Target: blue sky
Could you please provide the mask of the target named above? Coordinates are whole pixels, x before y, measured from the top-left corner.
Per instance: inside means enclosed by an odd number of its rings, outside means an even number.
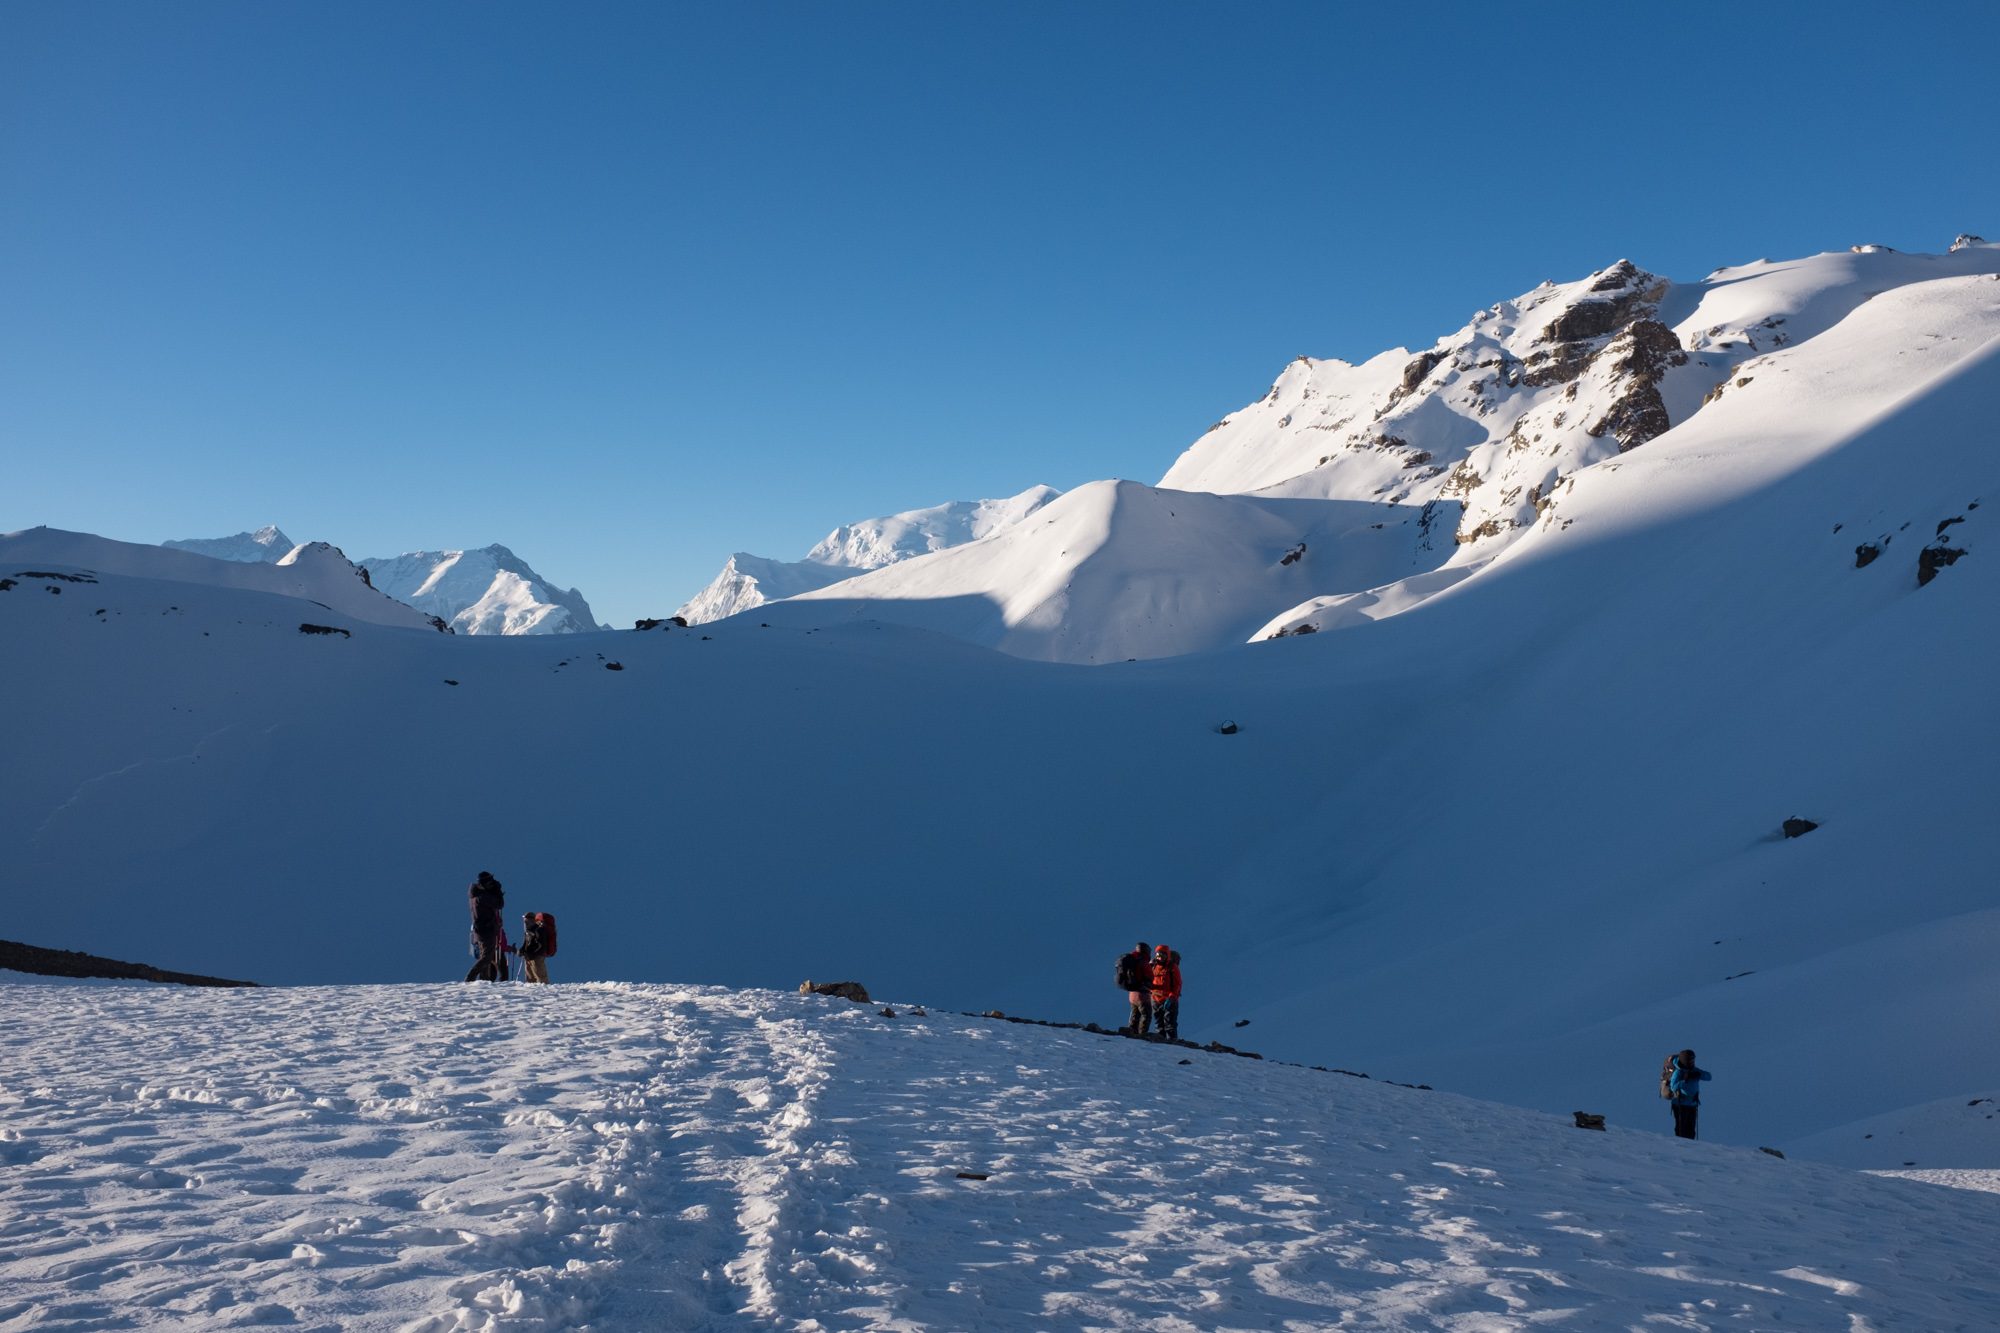
[[[2000,234],[1991,71],[2000,11],[1982,5],[1679,7],[1627,19],[1600,5],[1360,7],[1331,4],[119,4],[13,2],[0,23],[0,531],[44,523],[139,541],[224,534],[268,522],[364,556],[503,541],[615,623],[672,610],[737,549],[794,559],[836,523],[906,508],[1120,475],[1152,482],[1208,423],[1261,394],[1286,360],[1428,344],[1484,304],[1627,257],[1669,275],[1865,242],[1940,251],[1960,229]]]

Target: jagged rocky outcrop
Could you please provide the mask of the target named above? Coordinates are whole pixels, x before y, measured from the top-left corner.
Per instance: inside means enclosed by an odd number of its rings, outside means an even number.
[[[1547,513],[1562,478],[1583,466],[1640,446],[1668,430],[1676,418],[1662,387],[1669,374],[1690,364],[1689,353],[1660,312],[1674,285],[1624,259],[1575,283],[1550,284],[1476,314],[1464,328],[1415,355],[1393,351],[1359,366],[1302,358],[1289,365],[1264,400],[1223,420],[1177,462],[1161,485],[1180,488],[1252,491],[1409,504],[1452,498],[1464,505],[1455,540],[1467,546],[1525,528]]]

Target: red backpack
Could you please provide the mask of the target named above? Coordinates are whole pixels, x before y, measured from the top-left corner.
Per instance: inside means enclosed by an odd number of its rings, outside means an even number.
[[[557,951],[557,932],[556,921],[552,914],[544,912],[525,913],[526,920],[539,930],[543,943],[544,957],[553,957]]]

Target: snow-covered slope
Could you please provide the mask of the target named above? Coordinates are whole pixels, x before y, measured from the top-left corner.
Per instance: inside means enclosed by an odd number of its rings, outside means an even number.
[[[576,589],[560,590],[548,582],[509,549],[497,544],[475,550],[417,552],[362,561],[377,587],[400,600],[446,620],[457,632],[474,635],[517,635],[583,632],[599,629],[582,594]]]
[[[165,547],[121,542],[96,536],[43,527],[0,535],[0,577],[20,577],[21,572],[39,567],[94,576],[113,576],[206,588],[252,590],[305,601],[364,623],[427,629],[444,628],[432,618],[372,587],[364,570],[348,561],[339,549],[322,542],[295,546],[271,563],[234,558],[219,558]],[[69,580],[50,578],[31,583],[48,591],[76,585]],[[170,606],[162,613],[180,614],[178,607]],[[167,594],[149,595],[153,601],[164,600]]]
[[[900,622],[1025,657],[1080,664],[1177,655],[1237,644],[1311,590],[1325,586],[1373,587],[1436,567],[1452,552],[1456,505],[1420,507],[1162,491],[1131,482],[1101,482],[1079,487],[1034,516],[981,541],[887,567],[765,609],[767,620],[803,626],[834,623],[840,618]]]
[[[165,548],[187,551],[217,559],[254,563],[276,563],[291,551],[296,544],[274,525],[268,525],[253,532],[245,532],[218,539],[193,539],[173,540],[161,543]]]
[[[0,1085],[0,1321],[28,1328],[151,1327],[285,1326],[436,1333],[462,1329],[1467,1329],[1568,1328],[1948,1329],[1986,1327],[1999,1303],[2000,1198],[1625,1131],[1582,1133],[1562,1118],[1332,1074],[1074,1033],[790,995],[659,986],[382,987],[226,993],[8,985],[15,1077]]]
[[[1692,1045],[1716,1074],[1703,1132],[1730,1143],[1849,1143],[1861,1122],[1988,1095],[2000,1056],[2000,894],[1989,871],[2000,859],[2000,708],[1982,666],[2000,653],[2000,565],[1992,559],[2000,388],[2000,279],[1972,273],[1887,287],[1818,330],[1733,362],[1727,389],[1662,436],[1573,472],[1527,525],[1375,592],[1460,575],[1392,615],[1335,617],[1314,634],[1222,652],[1076,671],[853,613],[852,600],[797,601],[690,633],[562,642],[354,632],[352,640],[301,637],[275,597],[103,575],[86,601],[19,586],[0,594],[0,689],[19,701],[0,778],[0,883],[60,886],[9,906],[20,938],[209,973],[304,981],[416,979],[462,972],[463,884],[482,865],[501,875],[516,906],[562,914],[566,976],[780,984],[836,974],[960,1007],[1114,1020],[1110,958],[1139,934],[1186,953],[1185,1032],[1553,1110],[1603,1110],[1615,1125],[1664,1126],[1652,1083],[1662,1053]],[[994,592],[965,624],[992,633],[998,605],[1116,607],[1108,587],[1128,581],[1156,605],[1204,559],[1257,596],[1293,572],[1274,526],[1305,495],[1187,495],[1126,484],[1091,487],[986,540],[866,577],[918,581],[927,565]],[[2000,1166],[2000,1140],[1949,1139],[1960,1158],[1917,1168]],[[1039,530],[1079,541],[1077,565],[1044,571]],[[947,589],[911,582],[877,607],[946,602]],[[1389,561],[1416,553],[1364,522]],[[1778,826],[1795,815],[1821,827],[1788,841]],[[1199,585],[1173,605],[1213,612]],[[333,948],[360,920],[366,948]],[[1334,586],[1386,577],[1359,566]],[[1345,547],[1309,540],[1306,561]]]
[[[715,579],[676,612],[692,624],[707,623],[772,602],[829,586],[860,573],[979,540],[1031,516],[1061,493],[1040,484],[1007,499],[953,502],[845,525],[834,530],[798,562],[777,561],[740,552],[733,555]]]
[[[1222,420],[1169,469],[1158,496],[1200,491],[1239,497],[1236,513],[1191,499],[1146,506],[1130,482],[1082,487],[1045,522],[1018,525],[999,544],[983,543],[837,583],[823,571],[783,616],[790,625],[873,617],[921,626],[1021,655],[1092,664],[1186,652],[1401,614],[1478,574],[1545,516],[1576,479],[1700,418],[1710,405],[1749,386],[1774,357],[1809,344],[1886,291],[2000,272],[2000,248],[1969,241],[1945,255],[1904,255],[1878,248],[1718,270],[1701,282],[1676,284],[1622,261],[1573,283],[1551,284],[1478,313],[1465,327],[1415,356],[1400,348],[1357,366],[1299,358],[1260,402]],[[1390,568],[1371,553],[1345,553],[1380,520],[1390,532],[1423,529],[1425,551]],[[1261,573],[1289,526],[1315,558],[1275,580]],[[1863,362],[1904,349],[1860,347],[1845,344]],[[1156,524],[1156,510],[1204,521]]]

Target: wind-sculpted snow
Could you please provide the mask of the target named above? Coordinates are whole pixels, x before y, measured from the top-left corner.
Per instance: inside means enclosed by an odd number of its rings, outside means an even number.
[[[435,1333],[480,1329],[1137,1329],[1636,1327],[1884,1330],[1981,1326],[1999,1301],[2000,1198],[1627,1132],[1580,1133],[1563,1118],[1329,1074],[1098,1036],[807,997],[670,986],[454,986],[213,992],[7,984],[16,1075],[0,1088],[0,1327],[44,1330],[266,1326]]]

